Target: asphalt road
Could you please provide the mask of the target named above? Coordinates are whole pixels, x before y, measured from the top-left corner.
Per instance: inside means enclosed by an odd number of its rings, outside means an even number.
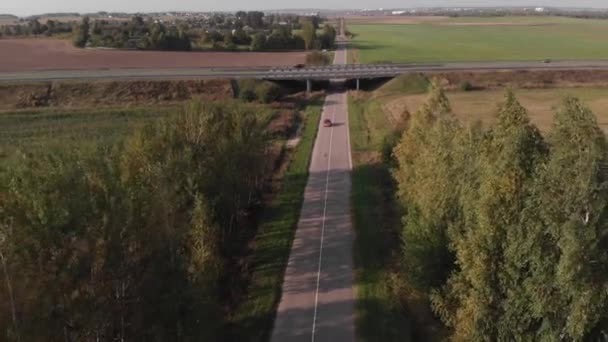
[[[318,135],[314,146],[302,210],[285,274],[282,290],[282,296],[278,309],[271,340],[275,342],[284,341],[355,341],[354,315],[355,297],[353,286],[353,265],[352,246],[354,237],[350,215],[351,170],[352,166],[348,126],[347,98],[345,91],[336,89],[327,96]],[[340,49],[336,52],[334,63],[346,63],[345,50]],[[322,120],[328,118],[334,123],[333,127],[322,127]]]
[[[260,67],[225,68],[168,68],[157,69],[137,68],[111,69],[76,70],[40,70],[13,72],[0,72],[0,83],[75,80],[101,80],[106,79],[121,80],[176,79],[201,78],[255,78],[278,79],[325,79],[334,77],[334,72],[326,69],[316,70],[312,69],[292,70],[287,71],[282,68]],[[548,64],[537,61],[464,62],[452,63],[416,64],[372,65],[357,65],[355,70],[342,71],[342,77],[354,78],[377,77],[388,77],[411,72],[432,72],[467,71],[519,70],[566,70],[570,69],[585,70],[608,70],[608,60],[554,61]]]

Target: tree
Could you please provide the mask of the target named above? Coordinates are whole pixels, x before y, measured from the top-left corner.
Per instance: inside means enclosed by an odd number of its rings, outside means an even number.
[[[323,29],[323,32],[319,38],[319,45],[324,49],[329,49],[334,47],[334,45],[336,37],[336,32],[335,28],[331,25],[326,23]]]
[[[252,39],[251,38],[244,30],[240,29],[235,29],[233,35],[233,40],[235,44],[242,45],[248,45],[250,44]]]
[[[211,30],[206,33],[205,40],[206,41],[213,43],[215,43],[220,42],[224,40],[224,37],[219,31],[215,30]]]
[[[266,160],[267,142],[264,127],[266,120],[258,114],[259,108],[238,103],[206,104],[194,102],[183,110],[144,127],[120,143],[72,151],[66,149],[34,155],[21,155],[2,164],[0,171],[0,287],[0,326],[5,340],[40,341],[135,340],[158,341],[222,341],[223,318],[220,288],[230,286],[229,257],[248,234],[248,214],[271,166]],[[17,310],[11,309],[11,303],[18,303]]]
[[[53,20],[51,20],[49,19],[46,24],[47,28],[46,33],[49,37],[50,36],[57,32],[57,28],[58,24]]]
[[[223,41],[225,46],[233,45],[235,42],[234,43],[234,38],[231,32],[230,31],[226,31],[224,34],[224,36]]]
[[[248,14],[244,11],[237,11],[235,15],[237,19],[238,19],[246,23],[247,15]]]
[[[530,196],[529,191],[537,167],[544,157],[544,144],[539,132],[529,121],[526,110],[518,103],[510,90],[497,114],[497,122],[482,143],[479,158],[479,190],[469,192],[463,199],[463,207],[471,212],[463,212],[466,224],[452,242],[459,267],[450,277],[442,295],[436,294],[432,297],[434,308],[446,324],[454,328],[455,338],[459,340],[482,341],[509,339],[516,335],[514,320],[522,318],[509,316],[505,307],[514,303],[509,301],[520,283],[522,276],[512,258],[511,246],[521,245],[525,227],[521,223],[521,213],[527,200]]]
[[[412,117],[409,128],[404,132],[401,142],[397,146],[394,153],[398,166],[395,175],[399,190],[399,198],[407,213],[404,219],[404,228],[402,233],[403,247],[403,260],[408,278],[416,286],[426,289],[442,285],[452,268],[453,259],[448,249],[447,228],[456,219],[458,194],[457,185],[458,174],[453,145],[460,128],[457,122],[451,114],[449,103],[440,86],[434,81],[431,85],[429,97],[423,106]]]
[[[266,45],[266,35],[263,33],[258,33],[253,36],[253,38],[251,44],[251,50],[254,51],[260,51],[265,49]]]
[[[265,81],[256,86],[255,93],[256,97],[260,102],[265,103],[270,103],[278,99],[281,95],[281,88],[276,84],[269,81]]]
[[[306,50],[310,50],[315,48],[316,36],[316,30],[312,22],[311,21],[307,21],[303,24],[302,31],[302,37],[304,40],[305,44],[305,48]]]
[[[608,210],[608,185],[605,173],[607,146],[605,135],[598,126],[594,115],[575,98],[565,98],[562,109],[556,113],[552,129],[548,137],[551,154],[535,185],[535,197],[526,210],[526,214],[533,223],[526,239],[529,243],[527,265],[530,269],[530,276],[525,283],[527,296],[530,300],[530,313],[533,323],[530,332],[549,340],[587,340],[601,322],[606,335],[608,300],[608,227],[606,221]]]
[[[89,32],[90,28],[89,21],[89,17],[85,16],[82,21],[81,23],[76,29],[74,33],[74,45],[81,48],[85,47],[89,39]]]
[[[266,49],[275,50],[282,50],[289,49],[293,48],[294,44],[294,39],[290,36],[285,34],[286,30],[281,29],[277,29],[272,32],[267,38],[266,43]]]
[[[246,24],[255,29],[263,28],[264,24],[263,17],[264,19],[264,13],[259,11],[250,11],[252,12],[247,12],[246,19]]]
[[[32,20],[31,19],[28,23],[28,27],[30,34],[37,35],[43,33],[42,26],[38,20],[36,19]]]

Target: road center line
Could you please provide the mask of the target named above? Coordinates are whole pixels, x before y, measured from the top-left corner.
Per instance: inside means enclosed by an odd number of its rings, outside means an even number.
[[[320,282],[321,267],[322,261],[322,256],[324,237],[324,233],[326,218],[327,201],[328,197],[328,191],[329,177],[331,165],[331,157],[333,137],[333,128],[331,128],[329,145],[328,160],[326,175],[325,193],[323,213],[322,220],[321,235],[319,253],[319,257],[317,277],[315,299],[314,312],[313,317],[312,336],[311,341],[315,342],[316,323],[318,303],[318,298]],[[332,108],[332,125],[335,120],[335,108],[336,104],[331,104]],[[322,119],[320,123],[322,126]]]

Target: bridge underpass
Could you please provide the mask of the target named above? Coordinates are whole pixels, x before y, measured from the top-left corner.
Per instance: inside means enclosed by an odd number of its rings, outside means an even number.
[[[356,90],[360,89],[361,79],[384,79],[394,77],[404,73],[404,65],[395,65],[391,64],[385,65],[347,65],[310,66],[302,68],[290,67],[269,69],[267,74],[260,78],[267,80],[277,81],[300,80],[306,81],[306,92],[312,92],[312,82],[335,80],[343,80],[346,84],[350,84],[352,79]]]

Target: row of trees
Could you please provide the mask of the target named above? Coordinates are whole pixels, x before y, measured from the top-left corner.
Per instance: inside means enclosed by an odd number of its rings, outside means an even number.
[[[268,14],[258,11],[239,11],[234,14],[216,13],[207,18],[194,17],[183,20],[194,28],[200,28],[208,30],[227,30],[249,28],[258,31],[262,30],[267,31],[273,30],[279,26],[286,26],[292,29],[300,29],[303,21],[312,21],[317,26],[321,23],[321,19],[318,15],[308,16],[302,16],[294,14]]]
[[[555,114],[553,127],[545,139],[529,120],[527,113],[510,91],[497,112],[495,125],[484,131],[480,125],[464,125],[455,117],[442,90],[434,84],[426,104],[412,116],[408,127],[393,154],[398,165],[394,173],[398,186],[398,196],[407,213],[404,218],[403,237],[403,263],[410,282],[429,293],[434,311],[453,332],[454,339],[460,341],[573,341],[605,339],[608,335],[608,177],[606,166],[608,147],[605,136],[591,111],[574,98],[565,99],[562,108]]]
[[[23,36],[40,36],[38,35],[50,36],[69,33],[72,32],[72,24],[53,20],[48,20],[45,24],[41,24],[38,20],[34,19],[27,22],[27,24],[23,24],[3,25],[0,29],[0,36],[10,36],[14,37]]]
[[[95,47],[130,48],[164,50],[174,50],[187,51],[191,50],[191,41],[186,27],[166,26],[158,22],[148,21],[144,21],[142,17],[135,16],[130,22],[122,22],[94,21],[91,23],[89,17],[84,17],[81,23],[74,31],[74,45],[80,47],[90,46]]]
[[[91,46],[96,47],[128,48],[187,51],[192,49],[192,42],[198,35],[204,43],[210,44],[213,49],[222,49],[233,50],[246,44],[252,51],[277,50],[328,49],[333,47],[336,35],[336,31],[334,27],[328,24],[325,25],[321,34],[317,35],[318,21],[310,19],[302,20],[303,33],[294,33],[289,25],[279,25],[269,32],[262,30],[246,30],[240,27],[232,30],[209,30],[202,32],[192,30],[187,24],[177,25],[166,25],[136,16],[129,22],[111,22],[100,20],[91,22],[88,17],[84,17],[82,21],[74,30],[74,44],[79,47]],[[249,20],[258,20],[257,12],[241,12]]]
[[[288,28],[282,28],[274,30],[271,34],[267,36],[263,33],[259,33],[253,36],[251,40],[251,51],[272,50],[297,49],[313,50],[316,49],[330,49],[334,47],[336,35],[336,29],[330,24],[325,25],[321,34],[317,36],[317,30],[312,22],[305,22],[301,33],[292,33]]]
[[[236,103],[209,105],[194,103],[183,111],[137,132],[120,144],[70,152],[59,150],[52,154],[31,156],[26,154],[4,162],[0,170],[0,321],[1,340],[9,341],[216,341],[221,339],[223,312],[227,279],[235,275],[225,267],[250,225],[248,215],[270,167],[266,153],[265,121],[254,107]]]

